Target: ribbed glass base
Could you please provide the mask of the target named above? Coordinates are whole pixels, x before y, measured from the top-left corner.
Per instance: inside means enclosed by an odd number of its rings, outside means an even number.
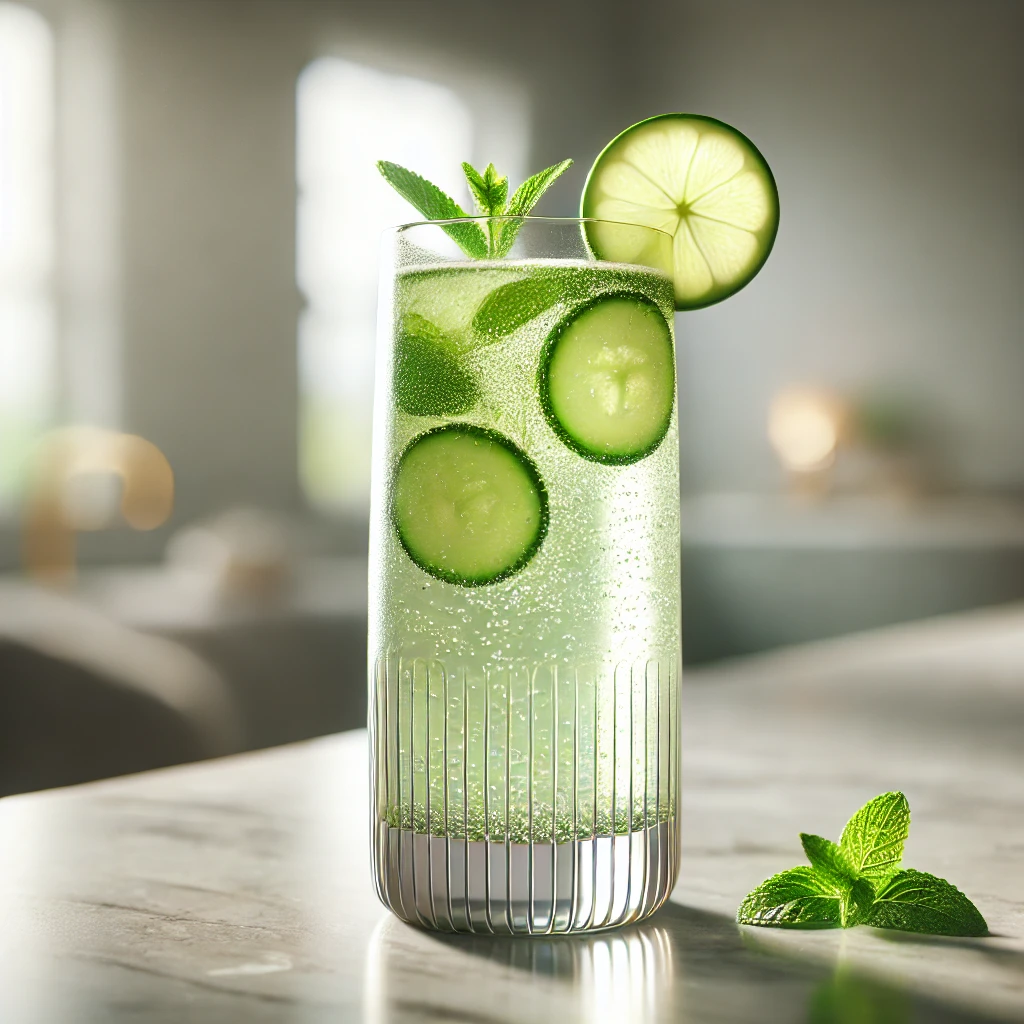
[[[632,833],[559,843],[521,843],[465,840],[430,836],[378,822],[374,836],[374,871],[379,897],[397,916],[410,923],[441,931],[501,934],[546,935],[610,928],[635,922],[651,914],[665,901],[676,881],[679,859],[679,832],[674,819]]]

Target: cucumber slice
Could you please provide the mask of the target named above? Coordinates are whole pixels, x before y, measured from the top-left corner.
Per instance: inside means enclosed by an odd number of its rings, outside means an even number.
[[[672,331],[658,305],[641,295],[619,292],[602,295],[581,306],[556,326],[543,348],[538,377],[541,404],[550,425],[567,446],[581,456],[600,463],[621,465],[638,461],[655,451],[668,430],[674,401],[675,367]]]
[[[467,587],[493,583],[515,574],[533,558],[545,537],[548,523],[548,502],[545,487],[533,461],[509,439],[496,432],[460,422],[436,428],[414,438],[400,457],[392,484],[391,515],[399,540],[414,563],[434,578]]]
[[[681,310],[701,308],[726,299],[750,282],[764,264],[774,244],[779,222],[778,192],[772,172],[756,147],[744,134],[714,118],[680,113],[656,116],[626,129],[600,153],[586,181],[581,206],[582,216],[658,228],[674,236],[676,307]],[[631,247],[612,226],[590,224],[585,226],[588,242],[599,258],[625,262],[637,262]]]
[[[440,329],[419,314],[405,314],[395,345],[393,386],[396,404],[405,413],[420,416],[449,416],[465,414],[479,398],[479,388],[473,376],[462,366],[456,347]]]

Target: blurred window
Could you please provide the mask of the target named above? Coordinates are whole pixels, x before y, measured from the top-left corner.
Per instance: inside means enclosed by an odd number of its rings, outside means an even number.
[[[469,109],[455,92],[438,84],[386,73],[336,58],[321,58],[306,67],[297,85],[297,280],[306,303],[299,322],[299,366],[301,397],[300,466],[305,494],[316,507],[345,510],[365,506],[368,495],[374,337],[380,233],[388,226],[419,219],[419,215],[382,180],[374,164],[383,157],[409,167],[459,198],[466,192],[459,165],[473,154],[474,126]]]
[[[52,415],[54,400],[55,315],[53,289],[53,186],[54,178],[53,39],[48,23],[36,12],[18,4],[0,2],[0,512],[10,509],[18,497],[29,448]]]

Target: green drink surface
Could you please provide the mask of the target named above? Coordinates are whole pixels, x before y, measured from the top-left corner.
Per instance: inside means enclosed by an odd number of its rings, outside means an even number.
[[[415,267],[396,274],[391,309],[397,352],[407,325],[443,344],[442,356],[420,364],[457,382],[458,405],[450,398],[431,416],[429,402],[404,400],[395,360],[383,361],[378,397],[371,552],[370,653],[376,696],[373,712],[378,754],[378,813],[396,827],[480,839],[559,841],[644,827],[675,813],[680,630],[678,432],[675,402],[664,436],[652,451],[628,465],[609,465],[580,456],[551,428],[538,394],[539,367],[550,335],[572,311],[604,295],[627,294],[657,307],[672,325],[674,300],[672,281],[653,270],[626,265],[547,260],[507,260]],[[436,578],[414,562],[397,535],[390,507],[394,470],[403,451],[423,433],[454,422],[499,433],[530,459],[546,489],[548,518],[542,542],[526,563],[509,577],[471,587]]]

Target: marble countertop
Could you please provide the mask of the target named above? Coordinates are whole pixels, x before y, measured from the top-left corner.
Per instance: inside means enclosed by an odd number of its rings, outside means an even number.
[[[834,641],[688,674],[684,689],[683,867],[672,901],[648,922],[620,932],[547,940],[436,936],[402,925],[379,906],[371,886],[368,863],[365,735],[351,733],[252,754],[0,801],[0,1019],[6,1024],[48,1022],[380,1022],[643,1021],[1024,1021],[1024,609],[1017,607]],[[870,930],[810,932],[739,928],[732,918],[742,896],[766,876],[801,862],[799,830],[837,836],[848,814],[877,792],[896,788],[906,791],[914,814],[906,861],[950,879],[976,900],[994,934],[981,940],[927,938]]]

